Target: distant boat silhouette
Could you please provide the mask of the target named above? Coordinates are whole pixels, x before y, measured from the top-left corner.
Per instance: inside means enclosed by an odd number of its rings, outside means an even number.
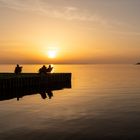
[[[137,63],[136,64],[136,65],[140,65],[140,62],[139,62]]]

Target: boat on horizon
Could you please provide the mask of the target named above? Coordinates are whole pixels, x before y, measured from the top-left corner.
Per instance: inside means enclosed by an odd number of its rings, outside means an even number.
[[[136,65],[140,65],[140,62],[139,62],[137,63],[136,64]]]

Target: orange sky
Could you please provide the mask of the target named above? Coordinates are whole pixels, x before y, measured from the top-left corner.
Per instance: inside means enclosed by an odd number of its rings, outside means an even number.
[[[3,20],[0,20],[0,63],[134,63],[140,60],[140,26],[139,28],[140,18],[139,12],[140,1],[137,0],[133,1],[128,0],[126,1],[114,1],[106,0],[106,2],[102,0],[98,1],[99,0],[87,0],[85,3],[85,0],[76,1],[74,0],[69,1],[61,0],[45,0],[47,1],[39,0],[28,0],[23,2],[22,0],[0,0],[0,18]],[[48,58],[48,51],[51,47],[56,49],[56,58],[52,59]]]

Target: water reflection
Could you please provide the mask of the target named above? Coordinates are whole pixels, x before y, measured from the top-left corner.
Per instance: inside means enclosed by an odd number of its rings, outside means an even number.
[[[49,99],[51,99],[53,96],[53,92],[52,91],[47,89],[48,90],[46,90],[42,92],[40,92],[40,94],[42,98],[42,99],[46,99],[48,95]],[[47,94],[47,95],[46,96],[46,94]]]
[[[40,95],[42,99],[47,99],[45,98],[51,99],[53,96],[53,91],[56,90],[61,90],[65,88],[71,88],[71,82],[67,82],[63,83],[58,83],[54,85],[52,85],[50,84],[48,88],[48,86],[34,87],[23,88],[9,89],[0,89],[0,101],[8,100],[10,99],[17,98],[17,102],[18,101],[25,96],[28,95],[40,94]]]

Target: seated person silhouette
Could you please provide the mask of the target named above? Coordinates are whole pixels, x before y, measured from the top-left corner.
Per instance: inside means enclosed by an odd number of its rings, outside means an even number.
[[[53,68],[53,66],[52,68],[50,64],[48,68],[44,65],[39,69],[39,73],[42,74],[42,73],[45,74],[48,72],[51,72]]]
[[[47,73],[47,68],[44,64],[39,70],[39,73],[42,74],[42,73],[45,74]]]
[[[16,67],[15,68],[15,72],[14,70],[15,74],[20,74],[22,71],[22,66],[18,66],[20,65],[18,63]]]
[[[52,68],[50,64],[48,68],[47,67],[47,72],[51,72],[53,68],[53,66]]]

